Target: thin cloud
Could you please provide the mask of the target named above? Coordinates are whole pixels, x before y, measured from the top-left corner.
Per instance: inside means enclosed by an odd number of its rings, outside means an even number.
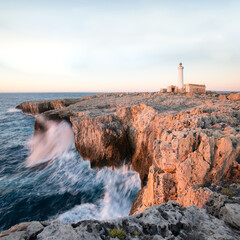
[[[225,81],[224,76],[229,75],[229,86],[234,89],[239,89],[239,84],[236,80],[239,76],[240,51],[239,47],[240,35],[238,29],[240,18],[238,11],[240,5],[238,1],[175,1],[109,1],[105,0],[83,1],[74,0],[68,1],[17,1],[9,0],[0,3],[0,60],[5,66],[4,75],[9,74],[9,78],[16,78],[15,72],[21,73],[21,79],[28,75],[44,76],[43,80],[46,84],[55,76],[63,76],[69,78],[66,84],[63,80],[59,83],[63,87],[71,83],[74,91],[74,84],[82,84],[82,78],[86,89],[95,90],[88,82],[93,82],[97,86],[96,81],[101,81],[100,85],[109,90],[119,87],[118,83],[110,80],[116,73],[128,82],[133,81],[133,85],[139,83],[139,74],[143,84],[145,78],[146,86],[140,85],[146,90],[157,86],[158,79],[162,79],[162,87],[174,82],[175,71],[179,61],[183,61],[186,66],[186,77],[191,81],[203,81],[207,78],[207,86],[214,87],[218,81],[218,86],[224,87]],[[150,80],[147,76],[151,76]]]

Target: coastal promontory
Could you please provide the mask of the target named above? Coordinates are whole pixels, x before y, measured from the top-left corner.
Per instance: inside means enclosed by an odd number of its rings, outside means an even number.
[[[112,166],[117,167],[123,164],[131,164],[140,176],[142,186],[132,207],[130,214],[140,214],[145,210],[156,204],[160,205],[169,201],[173,200],[183,206],[190,206],[194,205],[200,208],[206,208],[208,212],[218,218],[222,219],[230,226],[236,229],[240,229],[239,219],[240,165],[240,109],[239,94],[221,95],[214,93],[210,93],[199,95],[187,95],[183,93],[113,93],[101,94],[75,99],[66,99],[50,101],[26,102],[18,106],[23,112],[36,115],[35,128],[35,134],[45,130],[45,121],[57,121],[66,120],[71,124],[74,135],[76,149],[85,160],[89,160],[92,167],[100,168],[106,166]]]

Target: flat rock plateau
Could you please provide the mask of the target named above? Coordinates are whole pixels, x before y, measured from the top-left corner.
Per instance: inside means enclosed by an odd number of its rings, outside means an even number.
[[[124,163],[130,163],[139,174],[142,186],[133,204],[129,217],[108,221],[82,221],[76,224],[63,225],[58,222],[41,222],[21,223],[2,233],[2,239],[112,239],[116,238],[121,239],[240,239],[240,110],[240,93],[223,94],[211,93],[200,95],[154,92],[156,93],[117,93],[101,94],[75,99],[65,99],[49,101],[25,102],[16,107],[26,113],[36,115],[35,128],[35,134],[46,130],[45,122],[66,120],[71,124],[74,134],[76,148],[84,160],[89,160],[92,167],[100,168],[106,166],[118,167]]]

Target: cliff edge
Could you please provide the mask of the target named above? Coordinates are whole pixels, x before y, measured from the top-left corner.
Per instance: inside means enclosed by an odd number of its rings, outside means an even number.
[[[240,176],[240,103],[238,99],[238,94],[230,94],[229,101],[225,94],[224,98],[213,93],[202,95],[191,96],[183,94],[153,93],[110,93],[90,96],[77,99],[67,99],[50,101],[28,102],[23,103],[18,106],[24,113],[38,114],[35,124],[35,131],[44,131],[44,121],[40,120],[39,116],[49,120],[60,120],[64,119],[71,123],[75,138],[76,148],[83,158],[90,160],[92,167],[115,166],[130,162],[139,174],[142,182],[142,188],[139,192],[131,210],[131,214],[139,213],[155,204],[159,205],[170,200],[174,200],[184,206],[194,205],[202,208],[213,192],[213,188],[209,187],[214,183],[222,187],[222,182],[235,181],[238,185]]]
[[[83,158],[90,160],[92,167],[119,166],[125,163],[131,163],[133,167],[140,175],[142,186],[131,209],[131,216],[114,220],[104,221],[89,220],[73,224],[63,225],[59,222],[53,221],[21,223],[0,234],[0,239],[115,239],[179,239],[238,239],[240,235],[240,180],[240,94],[220,95],[213,93],[205,95],[195,95],[156,93],[111,93],[91,96],[75,99],[65,99],[49,101],[27,102],[23,103],[18,106],[23,112],[36,115],[35,128],[35,134],[46,129],[46,121],[51,120],[57,121],[66,120],[71,124],[74,134],[76,148]],[[203,209],[199,209],[191,205],[196,206]]]

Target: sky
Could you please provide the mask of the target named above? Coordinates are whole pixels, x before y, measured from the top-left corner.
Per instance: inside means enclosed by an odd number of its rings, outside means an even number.
[[[49,0],[0,0],[0,92],[94,92],[127,91],[156,91],[171,84],[176,85],[178,76],[177,69],[179,62],[183,62],[184,70],[184,83],[193,83],[206,84],[207,90],[240,91],[240,0],[234,0],[178,0]]]

